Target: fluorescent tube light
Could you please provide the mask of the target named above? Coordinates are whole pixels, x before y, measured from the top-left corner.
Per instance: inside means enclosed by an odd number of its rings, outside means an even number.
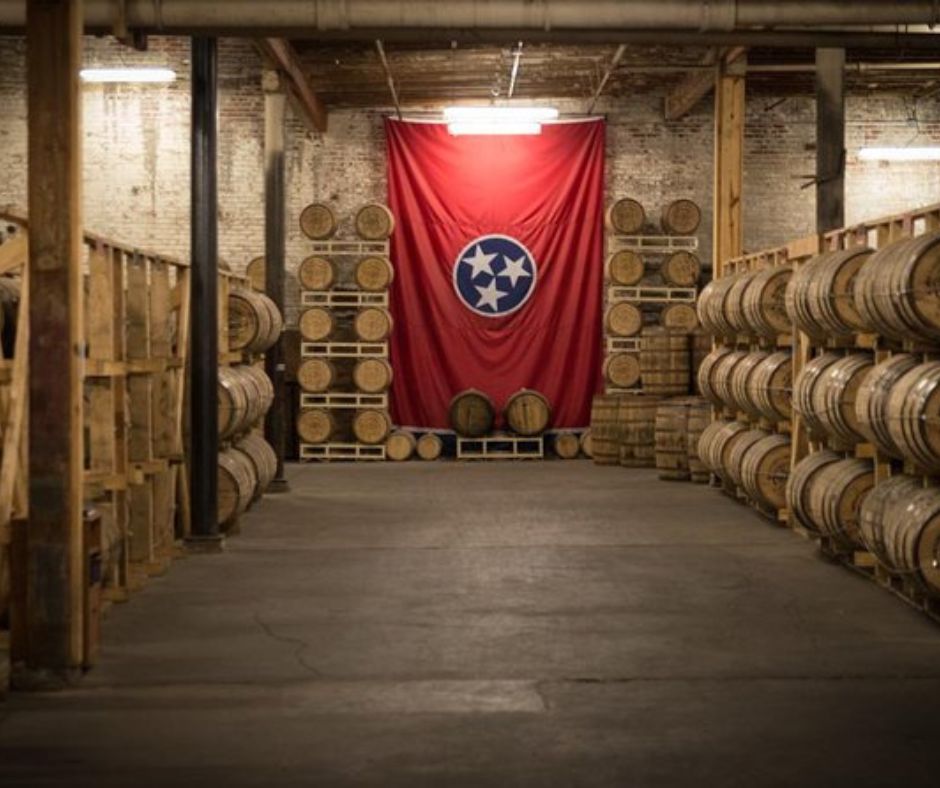
[[[456,136],[483,135],[540,135],[542,126],[539,122],[527,121],[484,122],[480,121],[457,121],[448,124],[448,130],[451,135]]]
[[[501,122],[541,122],[555,120],[559,117],[558,109],[551,107],[502,107],[480,106],[459,106],[444,108],[444,118],[448,123],[459,122],[486,122],[490,123]]]
[[[79,71],[82,81],[92,83],[168,83],[176,80],[176,72],[167,68],[148,68],[86,68]]]
[[[860,149],[858,155],[861,160],[878,161],[933,161],[940,160],[940,147],[870,147]]]

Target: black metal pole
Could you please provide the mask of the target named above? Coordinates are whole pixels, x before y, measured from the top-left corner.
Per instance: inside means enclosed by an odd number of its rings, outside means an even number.
[[[218,519],[218,413],[217,396],[219,355],[218,335],[217,184],[217,43],[214,38],[192,37],[191,201],[191,338],[190,353],[191,387],[190,395],[191,485],[192,540],[197,543],[215,543],[221,540]]]
[[[844,226],[845,122],[844,83],[845,50],[834,48],[816,49],[816,74],[815,78],[816,98],[816,200],[817,232],[824,232]]]
[[[267,71],[264,75],[265,100],[264,109],[265,116],[264,159],[265,173],[265,291],[284,314],[285,242],[284,118],[286,97],[276,73]],[[265,421],[265,437],[274,450],[277,460],[276,474],[268,488],[268,492],[280,492],[289,489],[284,473],[286,414],[286,397],[283,339],[279,339],[265,354],[265,369],[274,386],[274,399]]]

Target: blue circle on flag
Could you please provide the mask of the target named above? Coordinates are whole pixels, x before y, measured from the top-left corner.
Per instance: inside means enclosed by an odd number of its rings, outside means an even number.
[[[488,317],[500,317],[513,313],[523,306],[535,290],[537,275],[537,264],[530,251],[516,239],[506,235],[491,234],[477,237],[465,246],[456,258],[453,268],[453,281],[455,292],[466,307],[477,314]]]

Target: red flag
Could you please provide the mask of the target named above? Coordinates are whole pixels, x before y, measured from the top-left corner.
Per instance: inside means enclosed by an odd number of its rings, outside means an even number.
[[[390,120],[386,121],[389,203],[397,222],[390,249],[396,273],[390,296],[395,326],[390,347],[395,376],[391,409],[398,425],[447,429],[449,401],[460,391],[474,387],[487,393],[498,409],[519,388],[534,388],[552,403],[554,427],[581,427],[589,423],[591,397],[600,387],[603,228],[602,224],[605,124],[600,120],[543,125],[540,136],[451,136],[444,124]]]

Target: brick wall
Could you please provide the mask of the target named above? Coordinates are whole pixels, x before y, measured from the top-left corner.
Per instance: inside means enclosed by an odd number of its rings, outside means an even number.
[[[88,39],[85,60],[88,65],[142,64],[167,65],[178,71],[178,81],[169,85],[86,87],[84,124],[86,225],[95,231],[170,254],[189,254],[189,45],[186,39],[152,38],[149,53],[132,52],[104,39]],[[700,237],[703,259],[710,258],[713,124],[709,99],[682,120],[666,123],[662,119],[662,94],[652,93],[602,102],[598,109],[608,114],[607,196],[631,195],[641,200],[654,220],[667,202],[681,196],[697,200],[706,213]],[[745,154],[745,247],[755,250],[813,232],[814,192],[800,189],[804,176],[814,172],[814,110],[811,96],[781,99],[753,95],[748,100]],[[288,264],[294,269],[308,248],[297,226],[299,211],[312,200],[329,201],[346,220],[365,201],[385,198],[385,162],[381,107],[369,112],[333,111],[327,135],[309,134],[298,120],[291,117],[287,134]],[[249,43],[224,39],[220,44],[220,255],[237,271],[263,251],[262,102],[258,57]],[[855,153],[862,144],[905,145],[917,135],[918,144],[940,144],[940,107],[936,101],[914,104],[908,97],[881,93],[848,98],[847,222],[852,222],[936,201],[940,192],[940,167],[930,163],[886,164],[859,162]],[[0,37],[0,204],[25,205],[26,106],[23,41]],[[292,281],[288,289],[289,319],[294,318],[297,293]],[[558,102],[562,109],[581,109],[569,102]]]

